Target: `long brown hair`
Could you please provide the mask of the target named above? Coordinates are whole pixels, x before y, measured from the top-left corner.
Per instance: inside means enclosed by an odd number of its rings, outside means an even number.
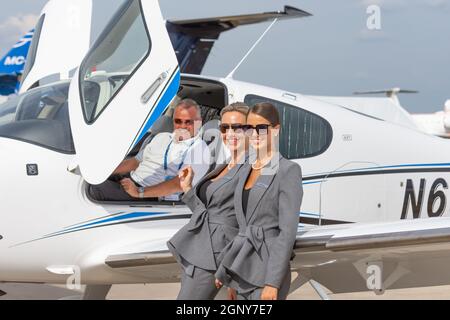
[[[280,124],[280,118],[279,113],[275,106],[273,104],[266,102],[261,102],[263,103],[258,103],[253,106],[250,110],[249,114],[252,113],[258,115],[262,117],[271,123],[272,126],[276,126]]]

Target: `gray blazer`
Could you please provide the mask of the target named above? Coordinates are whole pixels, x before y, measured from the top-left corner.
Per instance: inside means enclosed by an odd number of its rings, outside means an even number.
[[[200,180],[198,184],[183,196],[182,201],[192,210],[192,216],[189,223],[177,232],[167,243],[169,249],[180,264],[184,266],[187,274],[193,273],[193,266],[201,268],[205,270],[216,271],[219,264],[216,259],[228,243],[234,239],[238,232],[238,225],[234,209],[234,194],[238,178],[237,174],[243,165],[235,165],[225,176],[209,185],[207,192],[207,204],[203,203],[198,196],[198,190],[205,181],[212,179],[219,174],[227,165],[220,165]]]
[[[246,213],[244,214],[242,206],[242,193],[247,179],[251,171],[251,165],[246,162],[239,175],[239,181],[236,188],[235,201],[236,214],[239,225],[239,234],[224,250],[220,256],[222,263],[215,276],[228,286],[244,292],[249,291],[269,285],[280,289],[284,279],[290,271],[290,261],[293,254],[293,249],[296,238],[299,220],[299,213],[303,194],[301,169],[299,165],[280,156],[277,163],[270,162],[264,169],[271,168],[271,174],[262,173],[251,190]]]

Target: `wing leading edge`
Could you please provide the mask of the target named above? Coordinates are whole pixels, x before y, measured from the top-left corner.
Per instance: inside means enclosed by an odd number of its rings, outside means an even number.
[[[432,218],[403,221],[366,224],[348,224],[339,226],[319,227],[304,232],[297,237],[295,251],[297,255],[292,264],[294,270],[307,277],[320,283],[335,293],[351,292],[372,290],[377,293],[383,292],[387,289],[394,289],[446,285],[450,284],[450,226],[450,218]]]
[[[296,256],[292,263],[292,271],[297,272],[302,276],[318,282],[333,292],[338,293],[364,291],[372,290],[379,293],[389,289],[450,285],[450,224],[450,218],[431,218],[426,219],[370,224],[351,224],[314,227],[300,233],[297,238],[295,248]],[[127,269],[130,273],[135,267],[145,268],[150,272],[156,267],[173,271],[170,277],[174,280],[177,276],[178,268],[173,267],[176,261],[168,251],[155,251],[124,254],[112,254],[106,259],[105,264],[114,269]],[[379,284],[371,287],[369,282],[379,276]]]

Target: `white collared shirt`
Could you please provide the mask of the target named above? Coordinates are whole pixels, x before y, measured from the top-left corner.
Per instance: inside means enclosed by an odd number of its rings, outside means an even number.
[[[132,179],[141,185],[145,187],[156,185],[178,175],[179,169],[188,166],[192,166],[194,173],[193,186],[207,173],[211,162],[209,149],[205,142],[197,136],[190,139],[178,142],[173,140],[173,133],[160,133],[146,146],[142,155],[138,155],[136,158],[140,163],[137,169],[131,172]],[[164,166],[166,151],[167,153],[167,171]]]

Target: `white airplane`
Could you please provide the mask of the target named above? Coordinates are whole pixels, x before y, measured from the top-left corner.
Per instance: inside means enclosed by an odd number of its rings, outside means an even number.
[[[172,22],[168,24],[192,41],[181,65],[174,49],[157,1],[126,0],[89,51],[86,46],[91,22],[90,0],[49,1],[38,23],[32,45],[31,59],[22,86],[22,94],[0,106],[1,197],[0,208],[0,282],[18,282],[63,284],[70,281],[87,285],[84,298],[105,298],[112,284],[179,282],[178,267],[166,248],[166,241],[188,221],[191,213],[183,203],[146,201],[126,202],[98,202],[89,195],[88,186],[104,182],[121,161],[135,150],[149,129],[151,136],[168,129],[171,100],[192,97],[202,105],[205,125],[213,124],[223,106],[236,101],[255,102],[270,101],[278,107],[282,117],[281,151],[284,156],[298,162],[303,168],[304,199],[299,217],[299,229],[292,269],[300,275],[292,283],[292,291],[309,280],[324,299],[323,285],[333,292],[372,290],[380,294],[384,289],[450,284],[449,255],[450,220],[447,206],[450,148],[449,142],[388,119],[384,120],[319,98],[238,81],[231,77],[217,78],[180,73],[180,65],[201,69],[207,56],[205,52],[194,48],[210,47],[221,32],[242,24],[310,15],[303,11],[289,7],[283,12]],[[55,59],[58,54],[48,49],[56,38],[60,41],[60,50],[76,51],[66,59]],[[205,129],[202,137],[214,147],[216,142]],[[61,33],[75,35],[61,38],[55,28]]]
[[[375,97],[333,96],[317,96],[315,97],[327,102],[340,105],[358,112],[360,112],[370,116],[393,123],[415,129],[419,128],[413,118],[402,106],[398,98],[398,93],[416,93],[419,91],[410,90],[406,90],[398,88],[391,88],[393,89],[358,92],[354,92],[354,95],[362,95],[385,94],[387,97]]]
[[[447,100],[444,105],[443,111],[432,113],[424,113],[410,114],[404,109],[399,100],[398,94],[410,93],[419,93],[415,90],[406,90],[398,88],[392,88],[392,89],[361,92],[354,92],[355,95],[385,94],[387,97],[347,97],[343,96],[335,97],[326,96],[318,98],[328,102],[343,105],[356,111],[360,112],[388,121],[420,130],[426,133],[443,138],[450,138],[450,100]]]
[[[443,111],[432,113],[423,113],[413,114],[412,116],[414,120],[421,129],[425,132],[444,138],[450,138],[450,99],[444,103]]]
[[[392,89],[361,92],[355,92],[356,95],[386,94],[387,98],[357,97],[323,97],[323,100],[334,103],[347,105],[354,110],[386,120],[421,130],[424,132],[443,138],[450,138],[450,100],[447,100],[444,105],[443,111],[432,113],[425,113],[409,114],[401,105],[397,94],[404,94],[419,93],[415,90],[406,90],[398,88],[392,88]]]

